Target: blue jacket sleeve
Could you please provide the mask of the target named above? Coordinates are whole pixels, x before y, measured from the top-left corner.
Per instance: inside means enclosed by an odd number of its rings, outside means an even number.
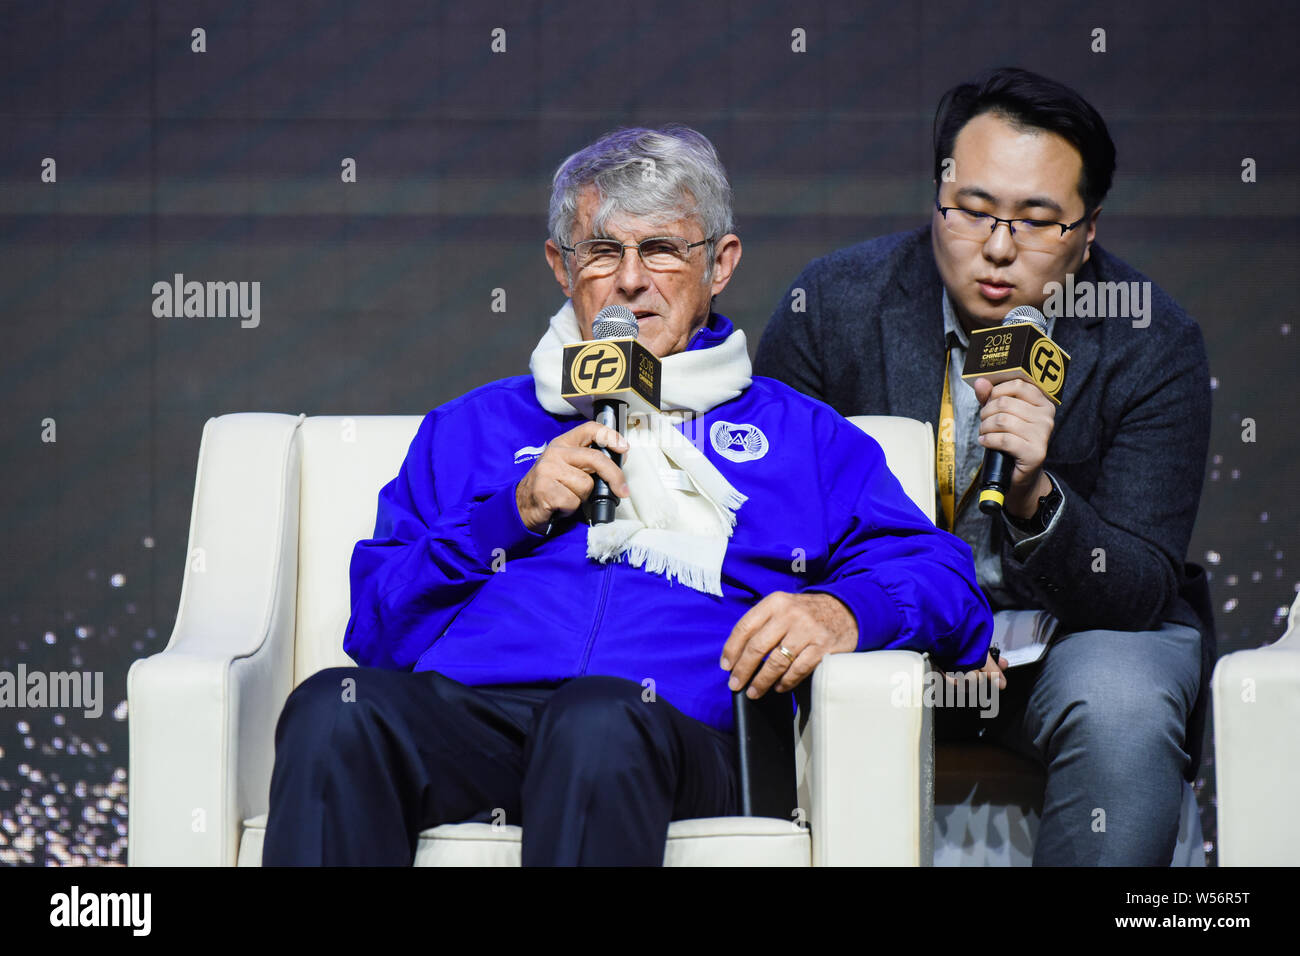
[[[434,642],[501,564],[497,559],[515,557],[546,537],[529,530],[520,519],[515,500],[516,481],[444,507],[439,500],[433,474],[437,410],[423,420],[397,476],[380,490],[374,537],[356,543],[350,563],[351,614],[344,637],[344,651],[360,665],[411,670],[425,650]]]
[[[820,467],[827,508],[829,555],[824,579],[804,590],[833,594],[854,613],[859,633],[857,650],[908,649],[930,652],[942,666],[963,669],[981,666],[986,659],[993,629],[992,609],[977,583],[972,553],[963,540],[936,527],[913,503],[887,465],[877,441],[842,418],[842,424],[818,446],[823,449]]]

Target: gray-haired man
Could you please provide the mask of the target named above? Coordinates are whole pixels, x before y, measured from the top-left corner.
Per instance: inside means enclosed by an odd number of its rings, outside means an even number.
[[[741,260],[727,180],[711,143],[693,130],[672,128],[613,132],[565,161],[555,178],[546,255],[566,299],[532,355],[531,374],[492,383],[428,413],[396,478],[380,492],[375,535],[356,546],[351,564],[352,612],[343,647],[361,667],[320,671],[291,694],[278,727],[264,863],[410,863],[421,828],[474,819],[523,824],[524,864],[660,864],[671,819],[733,815],[739,809],[731,692],[747,685],[751,696],[794,688],[829,654],[898,646],[925,650],[959,668],[985,660],[992,620],[965,543],[933,526],[904,494],[875,442],[826,406],[772,380],[752,379],[744,335],[710,308]],[[562,346],[592,337],[593,317],[607,305],[623,305],[636,315],[640,341],[663,362],[661,412],[647,413],[626,437],[580,417],[559,395]],[[581,517],[597,474],[620,496],[613,523],[589,526]],[[356,679],[356,701],[339,701],[342,677]],[[625,452],[622,469],[594,446]],[[688,417],[699,445],[677,430]]]

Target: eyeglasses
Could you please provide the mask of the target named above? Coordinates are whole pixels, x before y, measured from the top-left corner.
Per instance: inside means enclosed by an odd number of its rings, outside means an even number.
[[[623,244],[616,240],[600,238],[580,241],[573,246],[560,246],[564,251],[573,255],[577,269],[586,277],[597,278],[612,274],[620,267],[625,248],[635,248],[646,267],[652,271],[663,272],[679,271],[687,266],[691,249],[714,241],[713,236],[693,243],[681,237],[651,237],[634,244]]]
[[[999,223],[1006,223],[1017,246],[1021,248],[1042,251],[1055,251],[1059,249],[1066,235],[1087,219],[1087,214],[1070,224],[1036,219],[1006,219],[956,206],[941,206],[936,196],[935,206],[942,216],[947,230],[959,238],[983,242],[987,240],[996,229]]]

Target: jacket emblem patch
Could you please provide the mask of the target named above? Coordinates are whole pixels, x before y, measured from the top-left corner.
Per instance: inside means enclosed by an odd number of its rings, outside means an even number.
[[[761,459],[768,452],[769,440],[758,426],[751,424],[739,424],[722,421],[717,421],[711,426],[710,433],[711,444],[718,453],[727,459],[738,462]]]

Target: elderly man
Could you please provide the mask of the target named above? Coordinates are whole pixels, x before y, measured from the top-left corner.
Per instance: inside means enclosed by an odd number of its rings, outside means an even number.
[[[985,661],[992,621],[966,544],[933,526],[906,497],[874,441],[826,406],[774,381],[751,378],[745,336],[710,307],[740,263],[741,241],[733,232],[728,181],[711,144],[694,130],[618,130],[569,158],[554,176],[546,257],[567,299],[532,354],[531,374],[488,384],[427,414],[395,479],[381,490],[374,536],[356,545],[351,566],[352,608],[344,648],[361,667],[320,671],[292,693],[279,722],[264,863],[410,863],[422,828],[475,819],[522,823],[524,864],[661,864],[670,820],[735,814],[739,810],[732,690],[786,692],[809,676],[826,654],[885,648],[924,649],[956,669]],[[627,435],[582,418],[560,396],[562,346],[591,338],[595,315],[612,304],[634,312],[642,344],[662,359],[662,412],[642,417]],[[589,524],[583,514],[597,475],[619,496],[613,523]],[[601,449],[627,453],[620,468]]]

